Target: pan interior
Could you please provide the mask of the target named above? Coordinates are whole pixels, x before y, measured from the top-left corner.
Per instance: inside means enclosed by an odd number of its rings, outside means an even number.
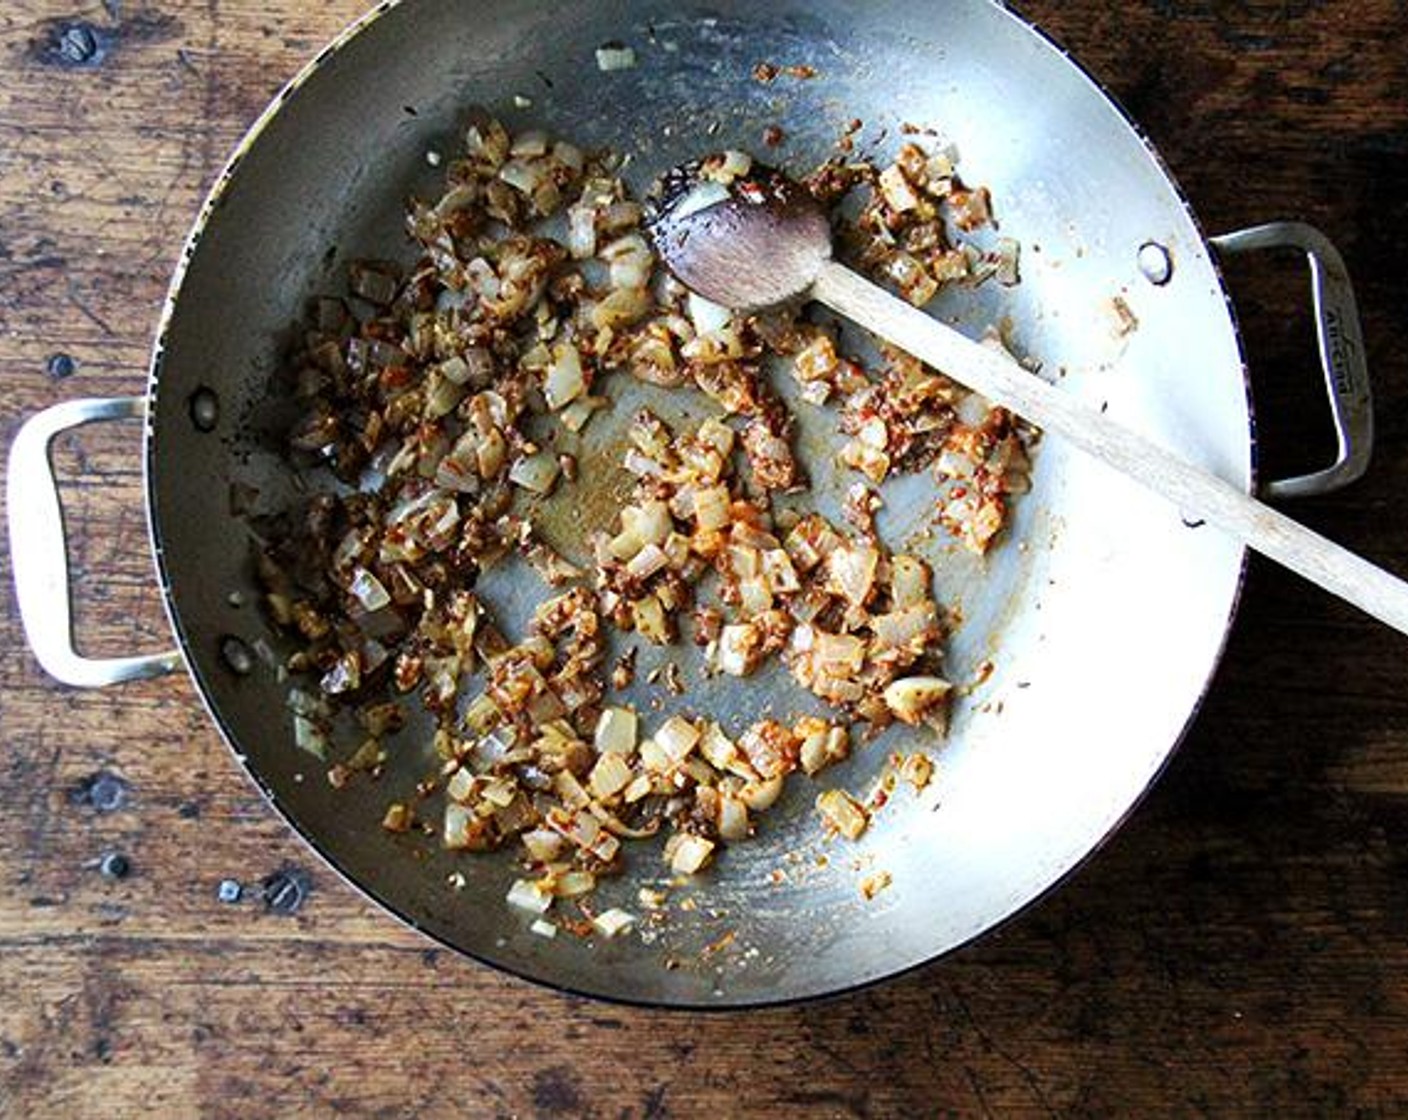
[[[293,747],[284,682],[266,665],[239,677],[218,656],[227,636],[276,645],[256,610],[245,523],[228,512],[231,481],[253,483],[271,505],[290,491],[284,469],[259,429],[279,348],[308,295],[340,289],[342,266],[356,256],[406,257],[400,233],[404,197],[437,189],[426,151],[452,152],[466,107],[484,104],[515,128],[540,126],[578,142],[631,153],[634,185],[698,152],[728,146],[759,151],[763,129],[778,124],[787,137],[779,163],[805,169],[826,156],[852,117],[892,152],[904,122],[935,127],[956,146],[965,178],[991,187],[1003,233],[1023,242],[1020,287],[946,293],[936,311],[974,333],[1006,319],[1015,345],[1085,401],[1243,486],[1250,481],[1249,415],[1239,351],[1218,278],[1192,220],[1156,159],[1086,77],[1047,42],[998,6],[974,0],[927,4],[550,4],[407,0],[325,58],[246,149],[194,247],[154,373],[149,475],[154,527],[172,613],[203,693],[235,750],[290,820],[351,880],[416,925],[473,955],[543,981],[609,997],[679,1004],[731,1005],[812,996],[876,979],[954,948],[1035,898],[1091,851],[1138,799],[1178,740],[1213,670],[1239,589],[1242,549],[1053,441],[1039,446],[1033,493],[1020,501],[1009,540],[981,563],[924,536],[924,479],[889,485],[882,533],[890,547],[928,550],[944,601],[959,604],[964,622],[952,643],[949,676],[974,685],[961,703],[929,790],[897,794],[859,844],[824,841],[810,806],[820,785],[867,791],[892,751],[921,745],[891,731],[818,783],[796,778],[753,842],[735,847],[693,887],[676,892],[663,925],[603,944],[539,937],[501,900],[516,871],[509,857],[447,857],[430,840],[388,836],[377,826],[384,805],[425,773],[425,736],[403,735],[384,781],[331,790],[317,761]],[[707,687],[686,671],[690,691],[670,703],[738,723],[796,695],[774,676]],[[589,464],[604,459],[638,399],[672,420],[709,413],[706,400],[617,382],[620,407],[589,425]],[[801,444],[824,510],[851,481],[830,468],[832,415],[802,411]],[[557,526],[565,546],[612,512],[613,475],[589,469]],[[488,580],[483,593],[509,626],[546,590],[524,569]],[[600,899],[639,912],[638,889],[663,877],[658,854],[644,847]],[[1149,239],[1165,245],[1175,262],[1171,282],[1156,288],[1138,274],[1135,255]],[[203,387],[215,390],[222,406],[215,432],[196,430],[188,402]],[[818,78],[756,82],[750,72],[761,61],[815,66]],[[613,39],[635,48],[636,66],[603,74],[593,50]],[[875,871],[889,872],[892,885],[867,903],[857,885]],[[642,683],[635,698],[643,707],[666,694]]]

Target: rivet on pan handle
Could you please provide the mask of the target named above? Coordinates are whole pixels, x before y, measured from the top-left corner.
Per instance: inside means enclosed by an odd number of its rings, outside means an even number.
[[[26,421],[13,441],[9,456],[7,498],[9,538],[17,599],[28,642],[39,664],[60,682],[79,687],[98,687],[167,674],[181,667],[181,655],[176,650],[153,655],[97,659],[81,656],[73,646],[69,578],[63,515],[49,453],[51,439],[67,429],[97,421],[142,418],[145,406],[142,398],[78,399],[49,407]]]
[[[1302,250],[1308,259],[1320,357],[1336,432],[1338,450],[1335,464],[1316,472],[1263,484],[1262,493],[1270,499],[1322,495],[1338,489],[1362,477],[1368,466],[1374,438],[1372,398],[1359,317],[1352,285],[1341,254],[1322,232],[1302,222],[1274,222],[1211,238],[1212,245],[1223,255],[1266,249],[1286,248]]]

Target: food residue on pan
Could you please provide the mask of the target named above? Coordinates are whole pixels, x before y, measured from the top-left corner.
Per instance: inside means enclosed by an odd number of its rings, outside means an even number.
[[[819,76],[817,69],[809,64],[778,65],[768,61],[761,61],[754,66],[752,73],[754,80],[763,84],[770,84],[780,76],[792,77],[801,80],[812,80]]]
[[[1027,429],[912,357],[883,345],[869,364],[846,350],[835,328],[790,311],[738,317],[696,296],[659,270],[616,157],[476,114],[457,153],[444,155],[445,192],[409,205],[406,221],[416,263],[353,262],[345,295],[318,298],[284,378],[302,412],[288,434],[288,454],[308,488],[304,501],[257,525],[257,567],[268,615],[298,646],[285,668],[304,680],[289,694],[298,746],[328,759],[332,785],[377,776],[412,695],[435,718],[434,765],[412,799],[389,802],[380,823],[390,833],[433,832],[447,851],[482,852],[517,844],[525,870],[506,895],[539,935],[623,936],[639,918],[617,907],[595,914],[587,901],[601,878],[621,872],[630,841],[661,836],[669,872],[685,879],[710,866],[726,846],[748,840],[789,781],[813,778],[894,721],[943,732],[952,692],[940,659],[949,623],[924,560],[886,547],[874,525],[887,479],[930,471],[942,524],[979,554],[999,539],[1013,498],[1028,487]],[[989,192],[963,183],[949,153],[915,133],[884,167],[842,153],[802,180],[838,217],[840,254],[920,307],[948,286],[1017,282],[1016,241],[981,250],[964,235],[992,223]],[[606,529],[585,540],[586,564],[558,553],[544,537],[543,511],[598,487],[603,463],[578,461],[578,436],[610,403],[606,381],[629,377],[708,406],[702,422],[670,426],[646,409],[631,417],[618,465],[630,481]],[[680,661],[693,652],[700,672],[746,678],[774,660],[831,712],[729,727],[688,707]],[[544,593],[523,634],[506,635],[475,588],[479,575],[518,556],[541,577]],[[829,408],[845,441],[838,464],[801,462],[793,442],[794,418],[763,372],[769,359],[786,365],[805,408]],[[615,700],[636,678],[637,644],[607,663],[610,633],[676,652],[649,675],[678,707],[648,716]],[[856,841],[896,785],[892,771],[864,803],[840,788],[821,791],[815,807],[828,831]],[[842,526],[805,507],[809,469],[854,471]],[[342,761],[329,758],[334,712],[353,713],[360,726],[359,748]],[[732,150],[705,160],[703,175],[724,184],[749,173],[751,157]],[[916,752],[895,767],[917,792],[929,783],[933,764]],[[596,60],[605,71],[634,64],[630,47],[604,43]],[[810,67],[758,66],[757,79],[815,76]],[[870,898],[890,881],[878,872],[861,888]],[[547,917],[572,902],[584,918]]]

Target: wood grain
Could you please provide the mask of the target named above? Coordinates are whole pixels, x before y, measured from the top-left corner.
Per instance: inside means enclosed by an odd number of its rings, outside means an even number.
[[[853,998],[739,1017],[661,1015],[566,999],[487,972],[400,929],[314,861],[240,776],[183,679],[100,693],[69,692],[43,679],[23,650],[5,554],[0,560],[0,960],[0,1113],[9,1116],[425,1115],[618,1117],[1208,1114],[1405,1115],[1408,1099],[1408,709],[1402,640],[1290,576],[1255,563],[1225,663],[1195,729],[1154,793],[1080,876],[1026,915],[956,958]],[[277,86],[361,7],[353,1],[156,0],[149,6],[12,0],[0,12],[0,411],[0,441],[30,412],[62,398],[140,392],[150,333],[183,232],[225,153]],[[1408,16],[1399,0],[1224,4],[1193,0],[1027,2],[1021,5],[1117,93],[1152,136],[1212,231],[1279,217],[1305,217],[1336,238],[1356,279],[1378,402],[1380,445],[1370,477],[1340,497],[1296,507],[1298,517],[1379,563],[1408,572],[1408,523],[1398,510],[1408,479],[1408,366],[1399,343],[1408,252]],[[91,430],[59,448],[87,648],[124,653],[167,641],[146,550],[133,431]],[[1268,466],[1308,467],[1325,440],[1300,272],[1259,266],[1233,270],[1257,386]],[[295,914],[266,906],[260,884],[288,868],[306,873],[312,890]],[[97,29],[98,59],[64,64],[64,33],[79,22]],[[114,851],[131,861],[125,878],[104,878],[98,863]],[[245,885],[240,903],[216,900],[224,878]]]

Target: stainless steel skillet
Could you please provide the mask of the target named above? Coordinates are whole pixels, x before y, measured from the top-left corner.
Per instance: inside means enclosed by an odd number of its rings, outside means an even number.
[[[1004,230],[1026,246],[1019,289],[952,293],[938,310],[974,331],[1009,315],[1018,346],[1065,374],[1066,388],[1242,486],[1253,484],[1252,424],[1236,331],[1209,247],[1156,156],[1088,78],[1039,34],[1000,7],[978,0],[921,5],[541,5],[412,0],[376,12],[298,78],[242,146],[194,230],[164,318],[147,400],[44,413],[17,440],[10,479],[16,569],[28,631],[47,668],[79,684],[174,667],[179,657],[97,667],[69,656],[59,529],[43,454],[48,435],[68,423],[145,412],[148,500],[158,567],[182,653],[218,726],[277,808],[352,882],[428,934],[511,971],[592,995],[672,1005],[739,1006],[824,994],[881,978],[951,950],[1037,898],[1087,855],[1133,806],[1179,740],[1215,666],[1241,585],[1242,550],[1186,524],[1154,498],[1049,444],[1038,454],[1035,491],[1020,505],[1009,543],[981,565],[932,545],[943,597],[963,607],[948,671],[973,685],[939,754],[939,778],[922,797],[897,796],[857,847],[823,842],[805,784],[691,891],[678,894],[659,932],[600,944],[537,937],[501,900],[513,871],[506,858],[450,857],[426,843],[419,858],[376,826],[386,799],[424,774],[427,747],[408,732],[382,785],[331,791],[317,762],[292,746],[285,683],[253,652],[272,639],[255,608],[244,522],[230,513],[230,482],[252,483],[272,503],[293,484],[267,442],[269,381],[286,331],[308,295],[334,287],[348,258],[402,255],[400,210],[407,193],[432,189],[426,150],[449,150],[466,105],[487,104],[510,120],[631,153],[638,187],[658,170],[711,147],[757,147],[763,128],[776,123],[790,137],[783,154],[801,167],[823,156],[851,117],[893,137],[903,122],[938,126],[957,147],[966,175],[993,188]],[[1304,227],[1284,227],[1227,241],[1232,248],[1281,239],[1316,253],[1330,385],[1346,432],[1338,469],[1285,490],[1327,485],[1361,471],[1367,451],[1367,393],[1343,268],[1334,252]],[[708,687],[689,673],[684,705],[740,722],[783,696],[782,678]],[[927,496],[919,479],[890,489],[881,531],[892,544],[917,538]],[[863,790],[903,738],[892,732],[824,781]],[[512,622],[542,591],[523,571],[490,581],[484,595]],[[633,853],[631,873],[604,891],[607,900],[638,911],[637,888],[661,873],[649,849]],[[611,508],[613,476],[588,469],[578,505],[591,518]],[[830,419],[803,413],[802,446],[813,463],[827,462]],[[601,74],[593,50],[608,40],[632,45],[637,66]],[[815,66],[817,80],[753,81],[761,60]],[[701,401],[648,396],[661,413],[702,415]],[[857,882],[883,869],[893,885],[867,903]],[[824,505],[844,489],[844,478],[814,469]],[[620,423],[647,390],[618,384]],[[620,424],[590,427],[603,463]],[[636,700],[646,705],[660,693],[642,682]],[[1121,331],[1117,299],[1138,323]],[[580,526],[563,515],[563,547]]]

